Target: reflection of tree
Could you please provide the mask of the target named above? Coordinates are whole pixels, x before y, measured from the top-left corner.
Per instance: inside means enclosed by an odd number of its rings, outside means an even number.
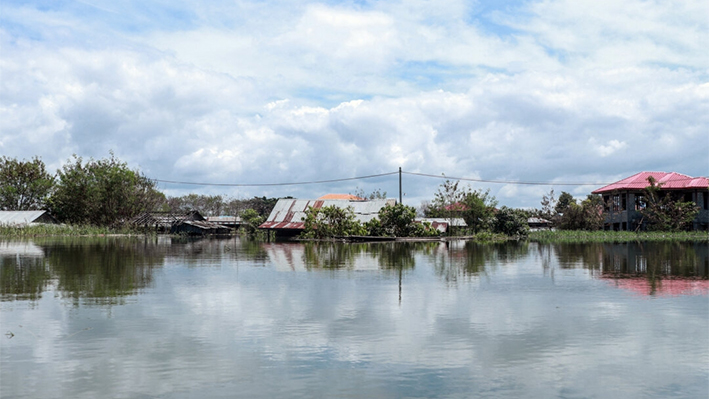
[[[304,245],[304,261],[307,269],[312,269],[323,268],[328,269],[349,268],[354,266],[354,261],[357,255],[367,251],[369,244],[359,243],[348,244],[333,242],[306,242]]]
[[[511,241],[500,243],[478,243],[470,241],[463,242],[447,242],[442,250],[437,251],[429,257],[437,274],[446,281],[452,282],[457,281],[460,277],[469,278],[484,274],[487,269],[506,263],[511,263],[528,254],[529,246],[527,242]]]
[[[46,288],[51,276],[43,258],[36,257],[7,256],[9,257],[0,257],[0,300],[4,301],[23,300],[36,300],[40,298],[42,293]]]
[[[595,270],[599,270],[602,263],[604,251],[604,244],[591,242],[589,243],[562,243],[543,245],[539,247],[544,247],[553,248],[553,252],[556,256],[559,266],[563,269],[571,269],[579,267]]]
[[[57,245],[53,245],[47,249],[47,259],[52,275],[57,279],[57,287],[64,295],[77,301],[82,298],[101,303],[117,303],[123,296],[131,295],[151,284],[153,268],[163,264],[164,255],[154,244],[142,239],[110,238],[82,238]]]
[[[388,270],[396,270],[413,269],[415,265],[414,253],[420,251],[425,251],[430,245],[430,243],[422,242],[394,242],[392,243],[385,243],[373,244],[370,249],[372,256],[376,258],[381,269]]]
[[[263,247],[263,241],[247,237],[174,237],[170,239],[170,244],[167,248],[167,256],[171,259],[176,259],[187,266],[191,267],[214,266],[215,264],[221,264],[223,260],[242,261],[247,261],[264,264],[268,258],[267,252]]]

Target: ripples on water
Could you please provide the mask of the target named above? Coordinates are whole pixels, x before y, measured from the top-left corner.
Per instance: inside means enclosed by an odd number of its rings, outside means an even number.
[[[485,245],[461,242],[443,243],[314,244],[260,243],[236,240],[100,239],[0,242],[1,298],[0,397],[5,398],[91,398],[294,397],[382,398],[555,397],[692,398],[709,397],[709,247],[708,243],[660,243],[543,245],[524,243]]]

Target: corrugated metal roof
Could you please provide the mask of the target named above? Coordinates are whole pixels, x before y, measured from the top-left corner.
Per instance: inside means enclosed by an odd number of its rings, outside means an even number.
[[[303,229],[304,225],[305,211],[310,207],[317,209],[328,206],[336,206],[341,208],[352,207],[356,218],[360,223],[365,223],[378,216],[379,210],[388,204],[394,206],[397,200],[392,199],[381,199],[366,201],[332,200],[310,200],[288,199],[279,199],[268,218],[259,228],[270,229]]]
[[[709,188],[709,179],[705,177],[698,177],[694,178],[686,175],[674,172],[641,172],[601,188],[592,192],[595,194],[600,194],[610,192],[617,190],[641,190],[649,186],[648,178],[653,177],[658,184],[660,184],[662,189],[705,189]]]
[[[53,217],[49,216],[48,212],[44,210],[39,210],[37,211],[0,211],[0,225],[24,225],[34,223],[43,217],[48,218],[52,221],[56,222]]]
[[[222,223],[237,224],[241,224],[242,222],[241,218],[237,216],[208,216],[206,219],[207,221],[220,224]]]

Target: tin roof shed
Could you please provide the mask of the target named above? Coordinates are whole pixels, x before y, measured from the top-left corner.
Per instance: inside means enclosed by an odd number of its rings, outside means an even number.
[[[395,205],[397,200],[391,199],[381,199],[366,201],[340,200],[310,200],[288,199],[279,199],[268,219],[258,227],[264,229],[287,230],[300,230],[304,229],[304,225],[305,211],[310,207],[317,209],[328,206],[336,206],[341,208],[352,207],[356,219],[361,223],[365,223],[378,216],[379,210],[387,205]]]

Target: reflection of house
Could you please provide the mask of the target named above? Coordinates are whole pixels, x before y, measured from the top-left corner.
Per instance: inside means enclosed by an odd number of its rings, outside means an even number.
[[[192,211],[188,212],[147,212],[135,218],[130,222],[135,226],[147,229],[155,229],[156,232],[162,233],[179,234],[198,235],[221,234],[227,234],[231,231],[228,227],[208,221],[197,211]]]
[[[58,224],[58,221],[46,211],[42,210],[36,211],[0,211],[0,225],[24,226],[34,224]]]
[[[650,185],[648,180],[651,176],[660,187],[660,195],[669,196],[674,200],[692,201],[701,209],[694,221],[693,226],[695,230],[709,230],[709,179],[705,177],[699,177],[695,178],[678,173],[654,172],[641,172],[617,182],[593,191],[593,194],[602,194],[606,209],[605,229],[622,230],[637,230],[642,222],[642,216],[640,212],[646,205],[644,197],[644,189]]]
[[[268,218],[259,228],[273,230],[280,236],[293,236],[299,234],[304,228],[305,211],[309,208],[319,209],[324,207],[333,206],[344,208],[351,207],[357,220],[361,223],[365,223],[377,217],[380,209],[387,205],[395,205],[396,201],[393,199],[378,199],[365,201],[355,200],[344,200],[340,199],[332,200],[310,200],[288,199],[279,199]]]

